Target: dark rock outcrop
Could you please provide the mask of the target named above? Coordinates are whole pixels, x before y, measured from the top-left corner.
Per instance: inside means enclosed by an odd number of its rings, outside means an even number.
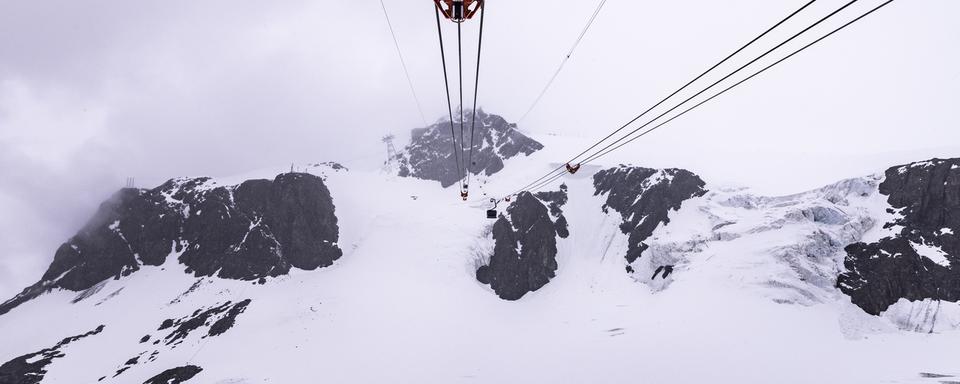
[[[413,129],[410,142],[397,156],[400,176],[439,181],[444,188],[457,183],[460,174],[454,148],[462,143],[469,154],[471,115],[465,115],[464,120],[464,134],[466,141],[462,140],[458,118],[451,134],[450,121],[442,121],[425,128]],[[468,168],[471,173],[491,175],[504,169],[503,161],[521,154],[528,155],[543,148],[541,144],[517,131],[516,124],[508,123],[504,118],[478,110],[473,137],[474,145],[472,161]],[[464,164],[470,160],[468,155],[468,159],[461,159]]]
[[[116,377],[122,374],[139,363],[140,363],[140,355],[134,357],[129,359],[114,373],[112,377]],[[102,377],[97,381],[101,381],[107,377]]]
[[[208,178],[185,178],[171,180],[152,190],[123,188],[103,204],[93,218],[71,239],[59,247],[53,261],[40,281],[0,307],[0,315],[30,299],[54,288],[78,291],[87,289],[107,279],[130,275],[144,265],[159,266],[170,256],[176,256],[188,271],[198,276],[216,276],[229,279],[254,280],[286,274],[292,267],[309,270],[330,265],[343,254],[338,246],[339,229],[330,192],[319,177],[302,173],[287,173],[270,180],[250,180],[236,186],[218,186]]]
[[[703,195],[707,192],[704,188],[705,184],[697,175],[682,169],[665,169],[661,170],[637,167],[622,166],[603,170],[594,175],[595,196],[606,194],[606,200],[603,206],[604,213],[609,207],[620,213],[623,220],[619,228],[622,232],[629,235],[627,253],[625,257],[629,264],[637,260],[648,247],[644,242],[659,225],[669,223],[668,212],[679,209],[683,201]]]
[[[156,349],[147,349],[142,351],[138,355],[128,359],[118,367],[112,377],[118,377],[134,367],[155,361],[162,351],[174,349],[190,337],[198,337],[202,339],[222,335],[233,327],[236,323],[238,315],[246,311],[251,302],[250,298],[236,303],[228,302],[207,307],[197,309],[190,314],[176,319],[169,319],[163,320],[157,330],[161,332],[156,335],[156,339],[152,344]],[[154,336],[148,334],[140,339],[140,344],[147,342]],[[108,376],[103,376],[100,381],[104,380]],[[164,383],[168,381],[158,381]]]
[[[651,277],[651,281],[655,279],[660,275],[662,279],[666,279],[673,271],[674,265],[662,265],[657,268],[654,273]]]
[[[33,384],[40,383],[47,372],[46,367],[55,359],[67,356],[60,350],[69,344],[90,336],[98,334],[103,331],[104,326],[100,325],[96,329],[80,335],[65,338],[54,346],[37,352],[18,357],[0,365],[0,384]]]
[[[193,365],[184,366],[168,369],[144,382],[144,384],[178,384],[183,383],[191,379],[203,370],[201,367]]]
[[[195,331],[205,326],[209,328],[206,334],[201,337],[216,336],[223,334],[235,324],[237,316],[245,311],[252,300],[248,299],[234,304],[229,302],[207,309],[198,309],[192,315],[176,320],[169,319],[164,321],[158,330],[163,330],[168,328],[172,328],[171,332],[163,338],[165,345],[178,345],[191,334]]]
[[[556,235],[565,238],[569,234],[566,221],[560,208],[567,200],[566,187],[562,186],[559,192],[538,193],[536,197],[528,192],[521,193],[493,225],[492,234],[495,244],[488,263],[479,267],[475,277],[484,284],[489,284],[499,297],[506,300],[518,300],[527,293],[541,288],[553,278],[558,265],[556,259],[557,249]],[[550,206],[549,210],[540,199],[548,202]]]
[[[886,196],[896,218],[892,222],[884,223],[884,228],[893,229],[895,233],[872,243],[855,243],[846,247],[845,272],[838,276],[837,287],[851,298],[852,302],[868,313],[878,315],[902,298],[912,301],[931,299],[955,302],[960,300],[960,216],[960,159],[943,160],[936,159],[889,168],[885,173],[885,180],[879,185],[879,192]]]

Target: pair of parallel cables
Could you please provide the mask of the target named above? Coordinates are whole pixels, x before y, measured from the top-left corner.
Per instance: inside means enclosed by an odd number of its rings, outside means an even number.
[[[456,165],[460,192],[465,198],[469,184],[474,146],[476,116],[483,32],[483,23],[486,6],[486,0],[476,0],[480,15],[480,20],[473,104],[470,128],[469,150],[465,148],[465,134],[463,110],[463,90],[462,41],[461,24],[464,19],[454,20],[457,24],[458,60],[460,99],[459,113],[460,137],[459,144],[454,126],[453,111],[451,99],[443,37],[440,19],[440,5],[437,1],[435,8],[437,26],[447,103],[453,154]],[[387,10],[383,0],[379,0],[410,90],[424,125],[428,125],[421,104],[414,87]],[[445,17],[450,17],[445,12]]]
[[[650,125],[726,80],[844,10],[859,0],[852,0],[847,3],[743,65],[703,89],[647,122],[590,154],[578,163],[574,169],[594,161],[655,130],[755,77],[845,28],[857,22],[894,1],[888,0],[835,29],[761,69],[673,116],[645,130]],[[509,194],[505,198],[524,191],[536,191],[561,177],[570,170],[570,165],[617,134],[703,77],[814,3],[817,0],[811,0],[795,11],[687,83],[640,114],[558,167]]]
[[[485,0],[477,0],[480,13],[480,21],[477,51],[477,60],[474,93],[470,130],[469,151],[465,149],[464,145],[466,141],[465,137],[463,107],[463,76],[462,53],[462,38],[461,25],[464,20],[454,21],[457,25],[458,63],[459,81],[459,108],[460,142],[457,144],[457,137],[455,132],[450,91],[440,16],[440,9],[439,5],[435,7],[437,30],[438,34],[448,108],[448,113],[454,156],[457,165],[459,180],[458,179],[461,197],[466,201],[469,186],[474,145],[477,100],[479,85],[480,63],[482,48],[484,14],[486,7]]]

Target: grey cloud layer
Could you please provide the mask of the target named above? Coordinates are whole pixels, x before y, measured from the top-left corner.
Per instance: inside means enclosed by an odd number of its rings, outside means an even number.
[[[146,187],[179,175],[226,175],[298,161],[333,160],[373,165],[382,159],[379,136],[422,125],[402,74],[378,1],[91,1],[40,0],[0,2],[0,210],[0,297],[32,282],[49,260],[57,244],[75,231],[103,198],[133,175]],[[960,12],[960,2],[932,0],[897,3],[826,43],[624,151],[615,160],[702,170],[706,176],[734,168],[747,184],[752,173],[779,171],[786,177],[810,175],[810,186],[838,177],[825,162],[849,157],[880,158],[889,150],[910,151],[960,142],[959,118],[952,111],[960,102],[960,56],[955,49],[960,27],[952,18]],[[584,142],[602,136],[799,5],[755,0],[726,2],[609,2],[550,92],[520,128],[536,133],[570,135]],[[480,94],[483,109],[516,120],[536,96],[596,5],[594,1],[566,2],[550,9],[535,1],[491,1],[488,9]],[[428,1],[385,0],[428,120],[446,115],[432,10]],[[466,25],[465,72],[473,71],[474,25]],[[793,29],[842,2],[821,0]],[[804,153],[817,153],[819,164]]]

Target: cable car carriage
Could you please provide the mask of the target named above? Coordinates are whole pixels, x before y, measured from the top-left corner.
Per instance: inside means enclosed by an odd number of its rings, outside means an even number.
[[[497,219],[498,215],[496,210],[497,204],[497,200],[491,197],[490,202],[494,204],[493,208],[487,210],[487,216],[485,216],[489,219]]]

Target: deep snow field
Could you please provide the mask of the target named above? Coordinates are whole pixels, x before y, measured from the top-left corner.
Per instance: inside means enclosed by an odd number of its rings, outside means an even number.
[[[190,364],[204,368],[190,383],[921,383],[953,382],[936,375],[960,375],[960,315],[942,321],[934,333],[904,330],[892,317],[870,317],[836,289],[804,281],[806,295],[776,283],[788,267],[769,250],[800,241],[813,224],[799,222],[773,233],[754,230],[777,219],[721,203],[751,191],[714,186],[706,176],[708,195],[687,201],[654,235],[655,248],[710,234],[712,224],[696,212],[709,212],[722,220],[735,216],[739,223],[725,230],[742,236],[728,241],[704,241],[682,259],[668,284],[649,284],[647,272],[625,273],[626,236],[618,230],[619,214],[602,212],[603,197],[593,195],[592,171],[566,177],[570,200],[562,209],[570,224],[570,237],[558,240],[558,276],[541,289],[514,302],[502,300],[474,277],[479,250],[489,246],[490,239],[483,239],[488,199],[523,184],[530,174],[546,172],[557,152],[551,150],[509,160],[504,172],[473,182],[472,200],[464,204],[452,189],[443,189],[435,182],[396,177],[385,171],[336,171],[319,166],[307,171],[324,175],[336,206],[343,256],[331,266],[313,271],[294,270],[263,285],[215,278],[194,278],[171,256],[163,267],[146,267],[131,276],[106,282],[95,294],[71,305],[78,293],[58,290],[29,302],[0,317],[0,362],[51,346],[65,337],[85,333],[103,324],[103,333],[64,346],[65,357],[53,360],[43,383],[97,383],[139,383],[168,368]],[[195,332],[174,348],[138,343],[144,335],[155,335],[162,319],[185,317],[197,309],[250,298],[252,302],[230,330],[220,336],[202,338]],[[884,202],[873,195],[851,199],[850,215],[882,212]],[[130,357],[159,348],[155,361],[141,362],[117,377],[111,377]],[[272,178],[277,172],[264,172],[216,181],[224,186],[254,177]],[[822,199],[823,190],[784,199],[801,202]],[[878,236],[879,228],[866,228],[865,237]],[[897,304],[898,312],[914,310]]]

